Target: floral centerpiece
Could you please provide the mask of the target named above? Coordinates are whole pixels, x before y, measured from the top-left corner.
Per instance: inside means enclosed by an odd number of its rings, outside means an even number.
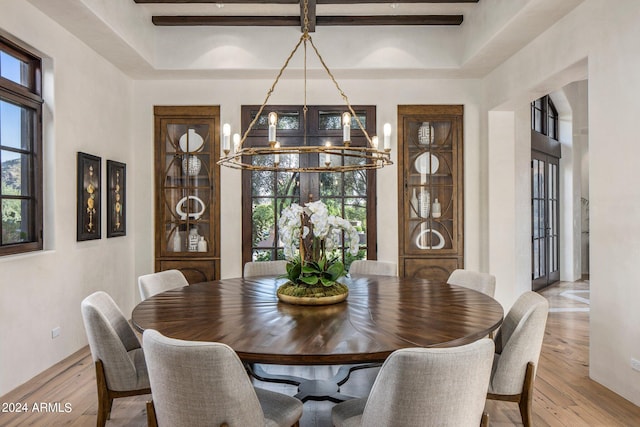
[[[346,275],[345,267],[338,256],[331,256],[332,251],[339,246],[343,233],[349,244],[349,253],[354,256],[359,252],[359,238],[357,230],[346,220],[338,216],[329,215],[327,207],[322,201],[308,202],[303,207],[295,203],[283,210],[278,223],[281,240],[284,246],[284,253],[288,263],[286,277],[289,281],[278,288],[278,298],[292,303],[292,298],[285,297],[304,298],[296,303],[307,304],[318,304],[318,298],[344,296],[344,298],[329,298],[333,303],[345,299],[349,289],[343,284],[339,283],[338,279]]]

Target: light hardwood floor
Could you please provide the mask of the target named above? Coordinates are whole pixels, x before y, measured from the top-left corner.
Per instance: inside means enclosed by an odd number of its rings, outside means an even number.
[[[549,299],[551,307],[535,386],[534,403],[534,425],[539,426],[640,426],[640,408],[588,378],[588,329],[589,325],[588,282],[555,284],[541,293]],[[95,426],[97,403],[94,369],[86,347],[0,399],[2,405],[14,403],[27,404],[28,413],[0,413],[0,426]],[[144,403],[148,397],[116,399],[108,426],[146,426]],[[516,403],[489,401],[487,405],[491,426],[521,425]],[[330,427],[330,412],[333,404],[329,402],[306,402],[301,427]],[[342,390],[345,394],[364,396],[375,378],[376,370],[370,369],[355,372]],[[336,367],[287,367],[269,366],[265,369],[273,373],[286,373],[314,378],[327,378],[335,371]],[[293,386],[255,382],[259,386],[294,395],[296,390]],[[34,412],[33,404],[47,404],[46,412]],[[65,412],[65,404],[70,404],[70,411]]]

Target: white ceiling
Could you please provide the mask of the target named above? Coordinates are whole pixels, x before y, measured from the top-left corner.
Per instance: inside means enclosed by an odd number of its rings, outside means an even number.
[[[318,26],[313,36],[325,59],[338,78],[362,77],[381,78],[481,78],[579,5],[583,0],[481,0],[477,3],[443,4],[400,4],[394,9],[387,4],[317,5],[317,15],[430,14],[463,14],[464,22],[459,26],[358,26],[354,27]],[[151,15],[234,15],[299,16],[299,5],[255,5],[228,4],[222,7],[212,4],[137,4],[132,0],[27,0],[132,77],[141,79],[190,78],[272,78],[300,35],[300,28],[291,27],[156,27],[151,22]],[[311,75],[321,72],[320,67],[311,65]],[[300,70],[299,61],[289,69]]]

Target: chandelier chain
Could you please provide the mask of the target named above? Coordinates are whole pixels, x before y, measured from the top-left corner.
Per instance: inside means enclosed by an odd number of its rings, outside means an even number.
[[[372,141],[367,131],[352,107],[348,98],[348,97],[341,88],[333,75],[324,61],[318,50],[313,42],[312,38],[309,35],[309,41],[315,52],[320,62],[334,84],[336,88],[345,102],[352,116],[356,121],[359,127],[365,135],[366,139],[370,145],[372,145]]]
[[[303,33],[279,71],[256,115],[251,121],[234,151],[225,150],[225,156],[219,160],[218,164],[237,169],[260,171],[287,172],[343,172],[376,169],[393,164],[389,155],[390,150],[385,143],[384,151],[378,149],[377,136],[375,145],[351,104],[348,97],[341,88],[316,47],[309,33],[309,9],[308,0],[303,0]],[[308,52],[307,41],[310,43],[319,61],[338,91],[367,141],[366,146],[352,146],[345,135],[344,147],[335,147],[328,143],[321,146],[307,146],[308,120],[307,89],[308,91],[307,74],[308,70],[307,63]],[[244,144],[253,128],[260,119],[263,112],[282,75],[299,48],[304,43],[304,62],[303,66],[304,88],[304,95],[303,118],[304,141],[302,146],[282,146],[276,141],[270,141],[270,147],[264,147],[258,146],[245,148]],[[324,167],[320,156],[320,164],[303,166],[290,164],[280,164],[279,155],[299,155],[308,153],[326,157]],[[246,163],[242,160],[244,156],[250,157],[257,156],[274,156],[273,165],[265,164],[254,164],[253,161]],[[335,166],[331,166],[330,156],[337,156],[343,159],[354,159],[349,162],[344,161]],[[344,124],[345,128],[351,124]]]
[[[274,90],[278,83],[280,78],[287,67],[290,61],[297,51],[298,49],[305,39],[303,34],[299,40],[281,68],[275,80],[270,88],[267,93],[265,98],[256,115],[248,127],[239,143],[239,148],[243,148],[242,147],[254,125],[258,121]]]
[[[304,0],[303,5],[303,17],[304,15],[303,22],[303,33],[308,35],[309,30],[308,25],[309,27],[308,10],[308,0]]]

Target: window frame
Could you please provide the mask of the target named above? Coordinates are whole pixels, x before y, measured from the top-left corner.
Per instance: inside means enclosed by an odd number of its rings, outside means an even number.
[[[559,137],[558,133],[559,129],[558,125],[559,121],[558,113],[549,95],[548,94],[531,102],[531,129],[541,134],[549,137],[557,141]]]
[[[253,260],[252,225],[252,207],[253,195],[251,171],[242,170],[242,264]],[[366,170],[367,187],[366,192],[367,207],[366,214],[367,221],[366,240],[367,259],[376,260],[377,258],[376,170]],[[323,106],[307,106],[307,141],[309,145],[322,145],[327,138],[342,139],[342,129],[335,129],[319,130],[319,112],[335,112],[340,114],[346,110],[346,106]],[[278,140],[285,144],[299,144],[304,135],[304,117],[303,106],[287,105],[272,105],[264,107],[263,116],[274,110],[279,113],[299,113],[301,126],[297,129],[278,129]],[[315,189],[320,189],[320,173],[300,173],[300,204],[308,202],[308,194]],[[370,136],[376,133],[376,106],[353,106],[354,111],[364,113],[366,117],[365,129]],[[267,130],[254,128],[249,134],[245,143],[248,148],[251,144],[268,146]],[[243,105],[241,109],[242,128],[244,132],[260,107],[253,105]],[[352,125],[351,134],[351,146],[364,146],[368,144],[363,132],[357,127]],[[314,193],[314,200],[323,199]],[[341,197],[346,200],[352,197]],[[249,158],[242,161],[250,161]],[[333,199],[338,197],[329,197]]]
[[[22,47],[0,36],[0,50],[17,59],[27,64],[27,79],[26,86],[0,76],[0,99],[17,105],[22,108],[34,111],[32,136],[28,150],[12,147],[0,145],[1,150],[28,156],[30,160],[29,175],[29,196],[0,195],[0,215],[3,200],[32,200],[28,227],[31,231],[32,239],[29,241],[3,244],[1,237],[0,238],[0,256],[11,255],[36,251],[43,249],[43,159],[42,136],[42,62],[41,58]],[[0,236],[2,228],[2,222],[0,222]]]

